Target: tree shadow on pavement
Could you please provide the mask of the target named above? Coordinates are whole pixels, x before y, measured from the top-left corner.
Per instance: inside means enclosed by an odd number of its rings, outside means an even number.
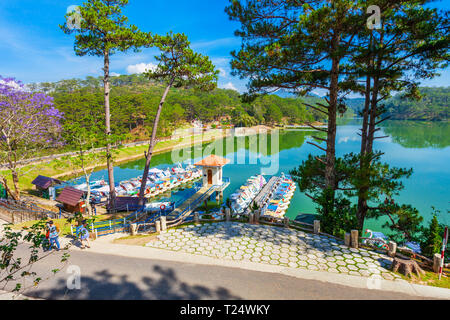
[[[55,279],[56,285],[51,288],[38,288],[26,293],[29,297],[34,297],[53,300],[163,300],[240,300],[241,298],[230,293],[228,289],[222,287],[210,288],[200,285],[195,285],[189,284],[179,279],[174,269],[154,265],[153,272],[158,276],[154,277],[147,276],[141,278],[138,282],[129,280],[129,275],[114,276],[106,270],[96,272],[94,276],[85,277],[81,276],[81,288],[71,290],[67,289],[67,282],[66,278]]]

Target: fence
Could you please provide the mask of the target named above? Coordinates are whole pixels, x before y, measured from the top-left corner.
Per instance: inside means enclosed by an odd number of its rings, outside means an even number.
[[[13,224],[45,219],[58,219],[60,214],[58,213],[46,210],[39,207],[36,204],[25,201],[17,201],[10,199],[0,199],[0,218],[5,221]]]

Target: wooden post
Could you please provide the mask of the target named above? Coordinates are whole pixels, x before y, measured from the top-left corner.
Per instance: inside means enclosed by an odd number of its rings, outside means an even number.
[[[436,253],[433,257],[433,270],[435,273],[439,273],[441,265],[442,260],[441,255],[440,253]]]
[[[197,225],[198,224],[200,219],[199,220],[199,215],[196,211],[196,213],[194,213],[194,221]]]
[[[344,242],[345,246],[350,247],[351,243],[351,234],[349,233],[345,233],[344,238]]]
[[[357,230],[351,230],[351,248],[353,248],[357,249],[359,245],[359,231]]]
[[[290,220],[288,217],[284,217],[284,227],[289,228],[289,224]]]
[[[161,231],[161,224],[159,220],[158,221],[157,220],[155,224],[156,232],[156,233],[160,233]]]
[[[250,224],[254,224],[254,215],[255,214],[251,213],[249,215],[249,222]]]
[[[397,247],[397,243],[392,241],[391,240],[388,244],[389,249],[388,252],[388,256],[393,257],[397,256],[396,255]]]
[[[318,220],[314,220],[314,234],[319,234],[320,232],[320,221]]]
[[[260,217],[261,211],[260,209],[259,209],[255,211],[255,219],[254,217],[255,221],[255,224],[259,224]]]
[[[137,224],[133,223],[134,224],[130,224],[130,228],[131,234],[132,236],[136,235],[137,231],[136,233],[137,229]]]
[[[167,230],[166,222],[166,218],[167,217],[163,216],[161,218],[160,216],[161,227],[161,231],[164,232]]]
[[[226,208],[225,211],[226,220],[227,222],[231,221],[231,212],[230,208]]]

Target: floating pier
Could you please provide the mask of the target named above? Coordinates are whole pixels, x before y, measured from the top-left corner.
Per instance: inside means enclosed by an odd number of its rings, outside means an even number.
[[[254,199],[250,206],[251,209],[255,203],[256,204],[257,204],[259,208],[262,208],[265,203],[267,202],[268,198],[271,194],[276,186],[278,185],[281,180],[281,178],[276,176],[273,176]]]
[[[206,201],[216,192],[223,192],[224,188],[223,186],[214,186],[210,187],[206,186],[207,187],[202,187],[199,191],[184,202],[177,208],[167,216],[167,220],[174,220],[179,218],[183,219],[191,215],[198,207],[202,205],[204,201]]]
[[[221,197],[223,199],[223,191],[230,185],[230,179],[224,177],[223,179],[222,168],[231,161],[216,155],[210,155],[210,156],[193,165],[202,168],[203,180],[203,187],[195,194],[188,199],[167,216],[168,220],[174,220],[179,218],[184,219],[193,213],[202,203],[206,201],[215,193],[218,193],[216,198],[219,202]]]

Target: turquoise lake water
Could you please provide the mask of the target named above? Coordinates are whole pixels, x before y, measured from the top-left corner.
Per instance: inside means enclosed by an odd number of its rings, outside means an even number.
[[[450,123],[430,123],[406,121],[392,121],[385,123],[379,136],[389,135],[390,139],[376,140],[375,149],[385,152],[383,160],[393,166],[415,169],[412,177],[404,181],[405,188],[396,199],[398,203],[410,204],[417,208],[427,222],[431,219],[432,206],[440,210],[439,221],[450,225],[450,165]],[[282,172],[289,173],[311,154],[318,155],[324,153],[308,143],[317,132],[306,130],[299,131],[279,131],[279,151],[272,139],[278,140],[276,135],[265,138],[257,136],[216,141],[212,144],[188,148],[171,153],[155,155],[152,160],[152,167],[164,169],[181,160],[185,163],[198,161],[211,152],[222,155],[232,162],[223,168],[223,176],[231,178],[231,183],[224,193],[225,198],[242,185],[250,176],[263,173],[276,176]],[[356,120],[351,120],[339,126],[337,134],[337,156],[352,152],[358,152],[360,148],[360,138],[357,134],[361,124]],[[315,204],[297,189],[287,213],[287,217],[294,218],[301,213],[315,213]],[[115,170],[115,182],[125,180],[142,175],[145,160],[141,159],[117,166]],[[192,190],[184,190],[171,194],[172,201],[178,201],[191,194]],[[385,221],[368,221],[366,227],[380,231]],[[92,179],[108,178],[105,169],[94,173]]]

